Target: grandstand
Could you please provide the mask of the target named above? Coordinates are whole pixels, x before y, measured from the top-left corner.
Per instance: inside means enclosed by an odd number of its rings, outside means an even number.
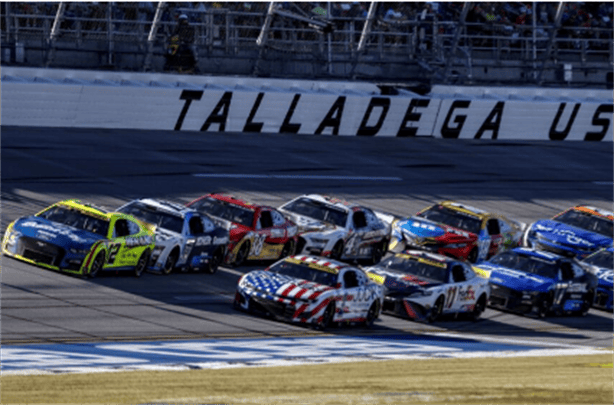
[[[200,74],[313,79],[353,79],[400,84],[516,85],[612,88],[613,38],[613,7],[611,2],[380,2],[231,2],[35,2],[1,2],[1,59],[4,66],[48,67],[162,72],[168,39],[182,13],[186,15],[195,31],[194,49]]]

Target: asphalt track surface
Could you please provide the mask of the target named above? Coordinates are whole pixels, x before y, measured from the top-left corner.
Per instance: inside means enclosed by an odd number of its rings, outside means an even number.
[[[78,198],[111,208],[135,198],[152,197],[185,202],[209,192],[229,193],[259,203],[277,206],[302,193],[322,193],[351,200],[385,211],[407,216],[438,200],[453,199],[526,222],[549,217],[579,202],[611,209],[613,198],[613,143],[444,140],[425,138],[384,138],[183,132],[2,127],[1,233],[18,216],[29,215],[63,198]],[[239,275],[268,264],[255,262],[238,268],[221,267],[216,275],[182,273],[165,276],[148,273],[137,279],[129,275],[107,274],[91,281],[60,274],[3,257],[1,277],[1,344],[60,342],[101,342],[141,340],[303,336],[320,335],[319,331],[247,315],[232,309],[231,302]],[[555,317],[539,320],[488,309],[478,323],[451,318],[428,325],[383,315],[372,330],[353,327],[332,328],[329,332],[336,335],[415,334],[434,331],[465,335],[521,338],[525,340],[612,348],[613,313],[592,309],[587,317]]]

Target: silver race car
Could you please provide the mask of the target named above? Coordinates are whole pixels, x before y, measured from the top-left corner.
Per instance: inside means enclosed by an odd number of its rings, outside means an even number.
[[[209,273],[215,273],[219,264],[224,260],[229,239],[229,230],[216,225],[214,221],[205,214],[193,210],[182,205],[156,199],[138,199],[119,207],[117,211],[129,214],[143,221],[156,225],[156,243],[149,264],[150,269],[169,275],[174,269],[202,271],[203,270]]]

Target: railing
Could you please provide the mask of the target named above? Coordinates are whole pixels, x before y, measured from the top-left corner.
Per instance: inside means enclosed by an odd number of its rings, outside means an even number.
[[[379,18],[372,27],[364,54],[383,59],[420,60],[434,65],[444,63],[450,57],[464,59],[469,66],[477,58],[495,61],[520,61],[526,63],[546,63],[545,58],[576,63],[597,62],[613,63],[613,30],[563,27],[556,31],[553,26],[518,26],[499,24],[460,24],[456,21],[419,21],[387,22]],[[317,58],[326,60],[327,50],[337,61],[354,60],[358,57],[357,46],[366,18],[333,18],[329,20],[335,26],[328,42],[326,35],[302,23],[276,16],[268,34],[267,47],[291,54],[312,54]],[[212,9],[205,12],[191,11],[191,24],[195,29],[195,47],[200,55],[219,49],[231,56],[246,51],[257,49],[256,40],[261,31],[266,12],[240,12],[221,9]],[[78,46],[87,41],[101,41],[138,44],[146,50],[148,34],[152,24],[151,20],[117,18],[106,2],[95,17],[63,16],[57,41],[74,41]],[[25,14],[19,10],[14,11],[4,3],[0,17],[2,45],[28,40],[40,40],[42,44],[48,43],[57,8],[47,9],[47,14]],[[161,21],[156,34],[156,41],[158,53],[175,26],[173,21]],[[450,55],[457,29],[461,30],[458,39],[456,55]],[[549,40],[552,33],[557,33],[552,45],[552,53],[548,55]],[[114,47],[108,46],[110,53]]]

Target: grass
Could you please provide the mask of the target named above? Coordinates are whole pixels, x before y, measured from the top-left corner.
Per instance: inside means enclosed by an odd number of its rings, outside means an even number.
[[[450,403],[457,404],[479,403],[484,404],[613,404],[612,354],[608,352],[601,355],[483,359],[446,359],[364,362],[282,367],[261,367],[213,370],[126,372],[54,375],[1,376],[1,404],[67,403],[72,404],[132,404],[155,403],[190,404],[218,403],[237,404],[409,404],[417,403],[438,404]]]

